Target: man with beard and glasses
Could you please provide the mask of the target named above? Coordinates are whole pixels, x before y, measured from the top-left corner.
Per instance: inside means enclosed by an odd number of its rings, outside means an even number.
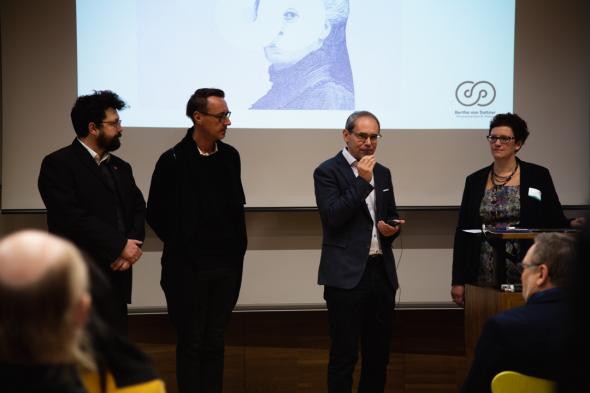
[[[141,247],[145,233],[145,202],[141,192],[137,187],[129,164],[111,153],[120,147],[122,129],[118,111],[127,105],[112,91],[96,91],[91,95],[79,96],[71,111],[71,119],[77,137],[71,144],[48,155],[43,160],[38,181],[38,188],[47,209],[47,222],[49,231],[70,240],[88,254],[94,262],[108,277],[113,287],[108,304],[101,312],[103,319],[120,334],[127,335],[127,305],[131,300],[132,265],[138,261],[142,254]]]

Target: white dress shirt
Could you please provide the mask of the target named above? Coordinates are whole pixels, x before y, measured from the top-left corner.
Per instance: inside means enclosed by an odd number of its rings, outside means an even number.
[[[365,201],[373,222],[372,234],[369,255],[383,254],[382,253],[379,241],[378,230],[376,224],[376,206],[374,185],[374,176],[373,174],[370,184],[374,187],[370,194],[366,197]],[[347,148],[343,148],[343,155],[349,164],[355,176],[358,177],[358,171],[357,167],[358,161],[348,152]]]

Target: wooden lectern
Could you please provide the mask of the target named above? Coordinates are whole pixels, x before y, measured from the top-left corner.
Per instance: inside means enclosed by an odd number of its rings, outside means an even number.
[[[503,292],[498,289],[467,284],[465,288],[465,347],[468,364],[472,362],[474,355],[475,348],[483,327],[489,317],[504,311],[524,304],[525,302],[521,292]]]

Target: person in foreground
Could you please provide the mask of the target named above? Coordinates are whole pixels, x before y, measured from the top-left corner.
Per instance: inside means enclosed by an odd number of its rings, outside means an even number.
[[[492,120],[487,137],[493,160],[492,164],[473,173],[466,178],[454,243],[451,297],[457,305],[464,306],[465,284],[472,283],[482,286],[494,287],[498,285],[496,267],[497,249],[479,236],[465,233],[464,229],[481,229],[482,225],[498,227],[515,226],[527,228],[562,228],[582,224],[582,219],[570,221],[565,217],[549,171],[544,167],[520,160],[517,156],[529,134],[527,123],[515,113],[497,114]],[[505,241],[505,255],[499,257],[505,260],[506,283],[519,283],[518,263],[522,258],[531,242]]]
[[[315,194],[323,229],[322,250],[317,283],[324,286],[324,298],[327,303],[331,344],[328,371],[328,391],[334,393],[351,392],[353,371],[357,362],[360,342],[362,366],[358,392],[384,392],[389,355],[395,295],[398,285],[391,242],[399,235],[400,224],[404,223],[397,214],[390,170],[376,162],[375,153],[380,136],[380,125],[376,116],[368,111],[357,111],[349,116],[342,134],[346,146],[334,157],[322,163],[314,172]]]
[[[585,223],[577,239],[576,261],[570,273],[571,283],[568,293],[568,317],[565,322],[566,327],[564,350],[564,358],[560,368],[560,376],[558,380],[558,393],[569,393],[590,392],[590,379],[587,375],[590,371],[590,338],[588,334],[590,330],[590,313],[588,313],[588,291],[587,278],[590,274],[590,224],[590,215],[586,214]]]
[[[127,393],[165,393],[164,384],[155,371],[150,358],[126,338],[118,334],[100,316],[104,308],[108,306],[109,297],[107,295],[112,289],[109,281],[98,267],[91,263],[88,264],[91,286],[92,308],[85,328],[85,332],[91,347],[91,351],[96,367],[96,371],[87,371],[82,373],[82,381],[88,393],[116,393],[120,391]]]
[[[131,302],[132,265],[138,261],[142,254],[141,247],[145,230],[145,201],[135,182],[130,165],[111,153],[120,147],[120,139],[123,131],[118,111],[126,106],[116,93],[108,91],[97,91],[92,94],[78,97],[71,111],[71,120],[77,136],[71,144],[50,154],[43,159],[38,180],[38,188],[47,209],[47,222],[49,231],[70,240],[90,256],[110,280],[113,289],[103,319],[121,335],[127,336],[127,304]]]
[[[197,90],[188,100],[186,114],[193,124],[179,143],[162,154],[157,163],[152,177],[147,208],[147,221],[164,244],[161,282],[166,298],[169,316],[177,332],[176,363],[178,388],[181,393],[196,392],[222,392],[224,357],[224,335],[238,297],[247,242],[244,210],[245,198],[240,176],[241,168],[239,152],[222,141],[231,122],[228,108],[223,90],[207,88]]]
[[[570,272],[575,256],[575,239],[569,235],[554,233],[544,233],[537,236],[534,243],[528,251],[522,263],[521,277],[523,289],[522,295],[526,301],[525,305],[504,312],[490,318],[485,324],[476,347],[474,360],[461,392],[491,392],[491,380],[497,373],[507,370],[515,371],[531,376],[553,380],[559,376],[560,364],[563,360],[563,349],[567,306],[565,289],[570,279]]]
[[[94,265],[86,263],[78,249],[68,241],[41,231],[25,230],[8,236],[0,241],[0,391],[8,393],[58,393],[81,392],[96,393],[115,393],[122,390],[128,393],[165,393],[164,385],[155,373],[146,355],[105,324],[90,304],[97,298],[90,295],[89,281],[92,274],[99,274],[98,279],[91,282],[108,287],[108,282]],[[93,294],[101,293],[93,288]]]
[[[69,242],[39,231],[24,231],[9,236],[0,241],[0,391],[8,393],[59,393],[85,393],[77,373],[78,365],[90,370],[94,368],[93,358],[82,349],[83,331],[90,309],[91,300],[88,289],[88,272],[79,251]]]

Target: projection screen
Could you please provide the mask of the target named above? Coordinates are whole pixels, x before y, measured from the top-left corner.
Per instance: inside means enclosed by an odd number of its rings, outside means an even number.
[[[465,176],[492,161],[485,137],[490,119],[497,113],[515,111],[528,121],[532,135],[520,154],[521,158],[549,167],[563,204],[572,205],[586,204],[589,193],[589,77],[588,23],[575,23],[577,8],[564,5],[549,24],[535,19],[535,1],[524,1],[354,0],[342,1],[341,9],[325,9],[321,0],[117,1],[64,0],[40,3],[34,7],[12,0],[2,5],[2,95],[3,99],[2,210],[38,210],[44,208],[35,186],[42,156],[74,140],[68,114],[77,95],[101,89],[115,90],[130,106],[121,112],[124,128],[121,149],[115,153],[131,163],[139,186],[147,196],[151,174],[158,156],[182,137],[191,121],[183,114],[187,99],[196,88],[214,86],[225,90],[233,121],[225,141],[239,149],[248,207],[277,208],[314,207],[312,170],[343,147],[341,132],[346,118],[353,110],[368,109],[380,117],[383,137],[377,151],[378,160],[392,170],[398,206],[458,206]],[[300,93],[317,78],[332,86],[331,93]]]

